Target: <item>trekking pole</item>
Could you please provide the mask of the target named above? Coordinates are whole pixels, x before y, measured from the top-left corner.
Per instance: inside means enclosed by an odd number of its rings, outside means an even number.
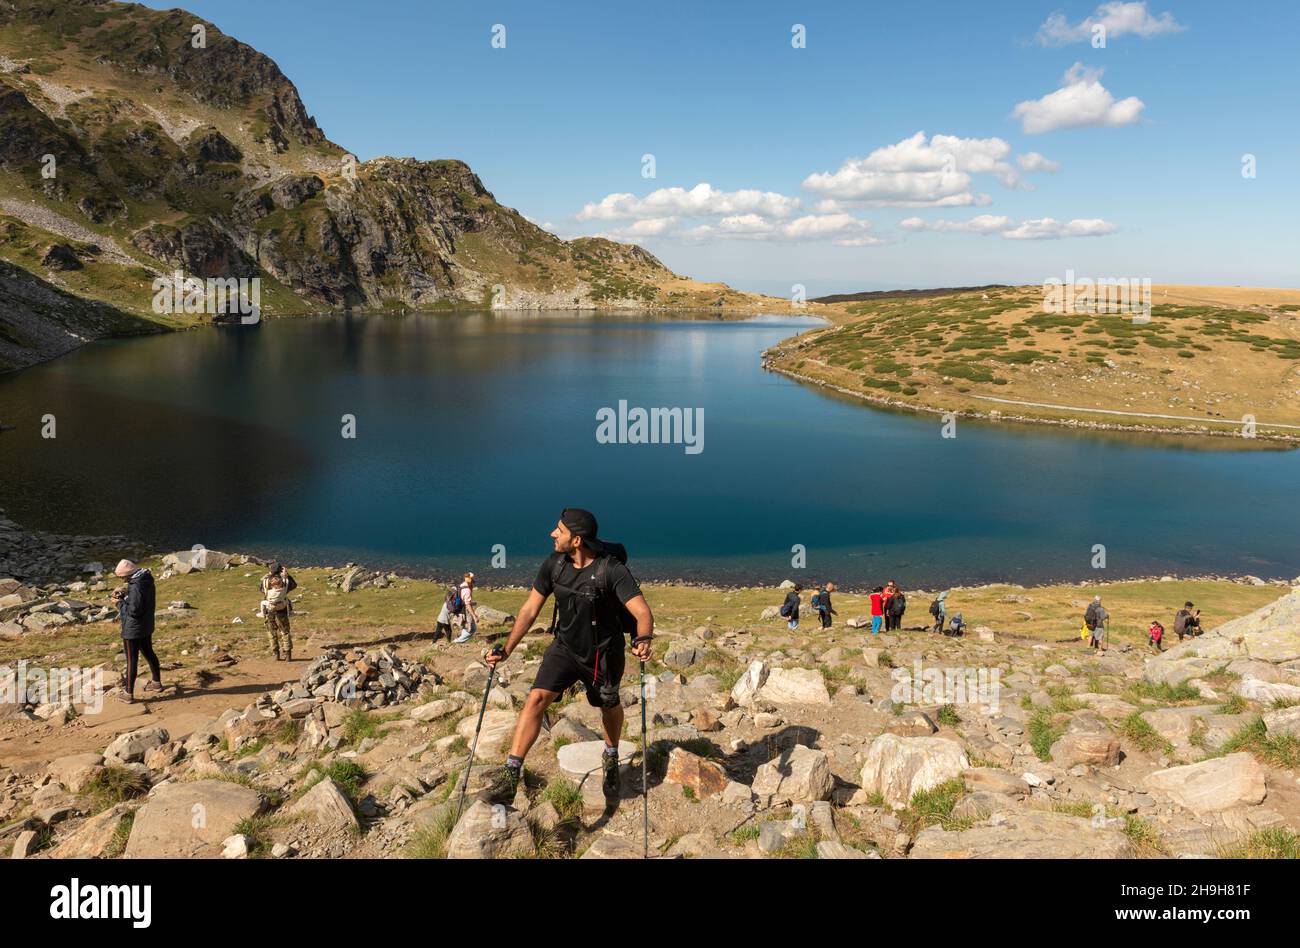
[[[472,769],[478,739],[485,713],[489,695],[494,681],[496,666],[491,665],[481,704],[480,711],[462,784],[457,810],[455,823],[459,822]],[[493,653],[504,653],[499,644],[490,651]]]
[[[643,788],[643,858],[648,859],[648,772],[647,761],[649,746],[647,740],[647,721],[646,698],[646,668],[645,663],[643,659],[640,663],[640,688]]]

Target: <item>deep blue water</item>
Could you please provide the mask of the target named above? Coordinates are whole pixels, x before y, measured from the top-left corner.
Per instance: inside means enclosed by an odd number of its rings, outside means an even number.
[[[51,363],[0,378],[0,420],[20,427],[0,435],[0,506],[25,525],[66,532],[128,534],[163,547],[207,546],[277,555],[295,562],[361,562],[440,572],[473,568],[488,583],[530,576],[551,546],[547,535],[564,505],[587,506],[600,516],[603,534],[628,544],[638,576],[735,582],[799,578],[857,585],[895,579],[909,586],[981,581],[1109,578],[1166,573],[1248,572],[1268,577],[1300,574],[1300,452],[1207,450],[1205,445],[963,422],[955,439],[942,439],[938,417],[876,411],[761,370],[760,350],[811,324],[788,318],[727,322],[498,313],[315,318],[96,343]],[[682,445],[598,444],[596,412],[622,399],[632,406],[704,409],[704,450],[692,456]],[[58,438],[40,438],[40,416],[56,415]],[[356,415],[356,439],[340,437],[343,414]],[[505,546],[507,569],[490,568],[494,543]],[[790,568],[795,543],[807,548],[806,569]],[[1107,568],[1092,569],[1093,544],[1105,544]]]

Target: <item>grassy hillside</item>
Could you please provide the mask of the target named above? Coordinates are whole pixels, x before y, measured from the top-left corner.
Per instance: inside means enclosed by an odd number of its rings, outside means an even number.
[[[1298,438],[1300,411],[1300,290],[1155,286],[1150,322],[1136,321],[1128,315],[1044,312],[1042,287],[966,291],[933,298],[888,298],[841,304],[846,314],[834,327],[808,333],[765,353],[769,368],[874,401],[911,408],[1019,420],[1241,436],[1245,415],[1254,415],[1258,438]]]

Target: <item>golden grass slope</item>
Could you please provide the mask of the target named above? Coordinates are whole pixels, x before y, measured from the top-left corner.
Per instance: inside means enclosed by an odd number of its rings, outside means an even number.
[[[1201,286],[1153,286],[1151,319],[1144,323],[1124,314],[1044,312],[1042,286],[959,293],[928,299],[883,299],[843,305],[835,326],[806,333],[765,352],[765,364],[773,370],[869,400],[914,409],[1009,420],[1121,429],[1233,436],[1246,445],[1277,439],[1300,440],[1300,290]],[[1253,417],[1255,438],[1243,437]]]

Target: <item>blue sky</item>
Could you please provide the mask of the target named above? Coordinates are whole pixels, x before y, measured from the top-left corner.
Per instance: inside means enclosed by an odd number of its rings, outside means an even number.
[[[681,274],[784,295],[798,282],[812,295],[861,289],[1005,282],[1034,283],[1065,274],[1149,277],[1157,282],[1300,286],[1300,122],[1300,71],[1293,43],[1300,32],[1300,5],[1289,2],[991,3],[932,2],[655,3],[188,0],[184,6],[277,60],[329,137],[366,160],[379,155],[463,158],[498,198],[565,237],[599,233],[640,242]],[[806,48],[791,47],[794,24],[806,27]],[[505,26],[505,49],[491,47],[495,24]],[[1241,175],[1245,154],[1255,155],[1256,178]],[[642,177],[644,154],[655,155],[655,178]],[[1090,42],[1097,24],[1107,27],[1104,49]]]

